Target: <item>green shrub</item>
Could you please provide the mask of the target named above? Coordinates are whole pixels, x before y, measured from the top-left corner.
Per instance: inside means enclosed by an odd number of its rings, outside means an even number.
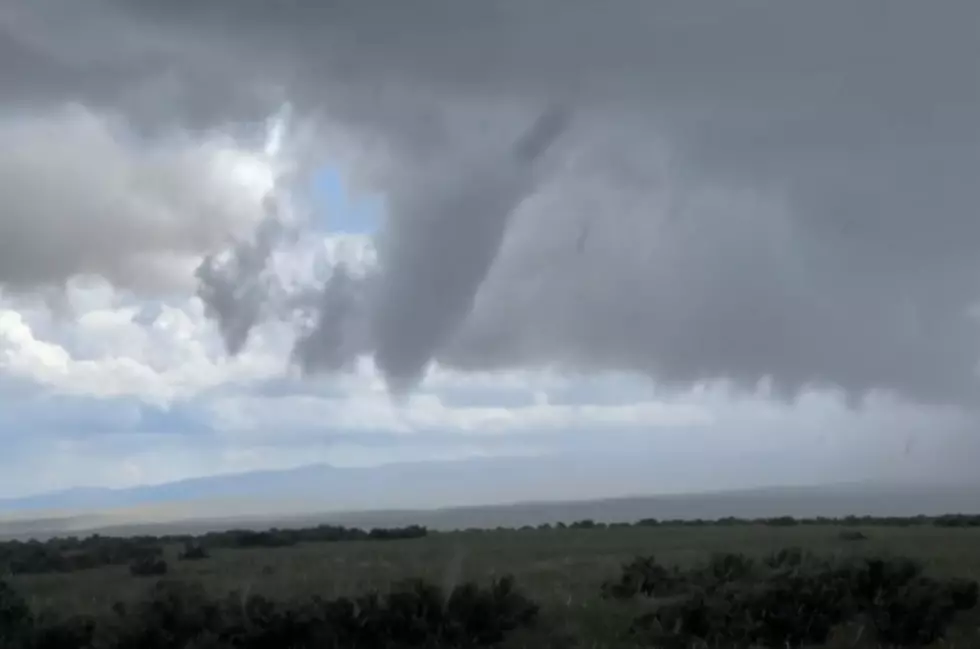
[[[700,586],[710,591],[731,583],[745,580],[753,576],[756,570],[756,562],[751,558],[743,554],[733,553],[714,553],[705,564],[691,571],[691,579]]]
[[[188,541],[186,542],[182,551],[178,555],[178,560],[201,560],[209,558],[210,554],[206,548],[202,545],[200,543]]]
[[[31,649],[85,649],[92,646],[96,641],[96,622],[94,618],[87,616],[73,616],[59,621],[38,620],[35,627],[32,631],[30,642],[25,645]]]
[[[130,573],[134,576],[158,576],[165,575],[168,571],[168,565],[164,559],[157,557],[146,557],[138,559],[131,563],[130,568]]]
[[[357,598],[324,599],[316,597],[296,602],[277,602],[259,595],[232,593],[221,599],[211,599],[200,584],[161,579],[149,589],[144,597],[130,606],[115,605],[111,616],[99,619],[73,618],[36,624],[27,605],[13,590],[0,588],[0,635],[2,649],[205,649],[319,649],[326,646],[356,649],[427,647],[479,647],[499,644],[513,631],[533,625],[538,615],[538,606],[519,591],[509,576],[483,587],[468,582],[448,592],[418,579],[397,584],[387,593],[372,592]]]
[[[859,530],[843,530],[838,534],[838,538],[843,541],[863,541],[868,539],[868,536]]]
[[[30,636],[34,623],[34,617],[25,599],[4,581],[0,581],[0,647],[16,647],[23,643]]]
[[[639,558],[623,566],[619,581],[603,585],[606,596],[631,597],[640,594],[674,597],[658,601],[656,609],[635,619],[629,631],[633,639],[652,646],[675,647],[704,646],[748,647],[753,646],[801,646],[825,644],[836,626],[861,619],[870,623],[879,641],[889,646],[924,646],[943,638],[958,612],[976,607],[980,587],[974,580],[938,580],[924,575],[920,563],[904,558],[862,558],[836,562],[818,558],[797,548],[786,548],[757,563],[742,554],[716,554],[706,563],[684,572],[659,565],[650,558]],[[672,584],[660,591],[643,587],[649,575],[652,581]]]
[[[686,578],[675,569],[668,568],[657,562],[654,556],[637,557],[622,566],[621,573],[618,580],[604,583],[602,587],[603,596],[619,599],[627,599],[641,594],[647,596],[664,596],[674,594],[684,587]]]

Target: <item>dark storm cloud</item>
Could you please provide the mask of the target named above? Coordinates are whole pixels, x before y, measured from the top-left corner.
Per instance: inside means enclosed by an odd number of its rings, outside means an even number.
[[[533,187],[533,165],[567,127],[568,115],[559,107],[544,112],[514,146],[497,158],[463,167],[460,173],[442,181],[451,191],[438,190],[420,200],[396,204],[389,217],[388,247],[380,249],[381,279],[372,320],[376,347],[375,360],[394,390],[403,391],[415,385],[431,359],[455,333],[472,308],[474,298],[497,255],[513,210]]]
[[[252,240],[240,240],[223,255],[208,254],[196,270],[195,275],[199,281],[198,294],[205,306],[206,314],[217,321],[228,352],[232,355],[238,354],[244,346],[251,330],[263,318],[263,310],[276,291],[275,281],[267,272],[271,255],[286,234],[282,222],[277,218],[275,205],[269,200],[266,207],[270,212],[259,226]]]
[[[980,5],[971,1],[702,2],[619,0],[601,6],[582,0],[465,2],[438,0],[380,6],[364,2],[91,2],[75,37],[50,44],[58,33],[34,20],[26,54],[2,64],[21,96],[75,87],[81,98],[126,110],[148,123],[170,119],[198,125],[248,119],[278,92],[323,124],[324,150],[386,193],[391,217],[379,253],[381,300],[372,313],[371,342],[392,380],[410,378],[430,356],[464,368],[528,365],[630,368],[678,385],[720,377],[748,386],[767,375],[788,395],[812,383],[841,386],[854,396],[879,387],[927,400],[974,400],[977,326],[969,311],[977,301],[980,273],[978,204],[980,80]],[[477,216],[497,199],[494,175],[508,173],[497,155],[553,99],[570,105],[575,120],[500,232]],[[457,241],[478,241],[492,254],[486,281],[462,282],[460,293],[435,289],[449,278],[465,278],[479,256],[446,251]],[[422,236],[428,219],[454,196],[473,196],[436,236]],[[407,332],[429,326],[435,312],[456,313],[461,325],[420,338]],[[1,14],[10,23],[62,5],[51,0]],[[486,160],[485,184],[466,175],[461,161]],[[335,152],[329,134],[339,131],[359,150]],[[23,69],[47,60],[43,85]],[[156,95],[177,98],[171,110],[149,100]],[[118,61],[132,62],[126,75],[108,75]]]
[[[293,359],[305,373],[334,372],[349,369],[359,355],[372,352],[369,327],[367,299],[371,292],[374,275],[358,276],[351,273],[344,264],[337,264],[324,284],[322,290],[298,305],[301,309],[306,308],[313,313],[307,326],[301,330],[293,348]]]
[[[208,40],[187,40],[178,33],[159,29],[151,22],[129,15],[114,3],[103,0],[81,3],[59,0],[9,0],[0,10],[0,60],[4,76],[0,97],[4,111],[79,102],[94,109],[125,113],[131,126],[143,133],[152,134],[169,127],[202,129],[224,123],[258,123],[276,109],[283,99],[269,83],[240,74],[229,77],[238,64],[227,49],[211,47]]]

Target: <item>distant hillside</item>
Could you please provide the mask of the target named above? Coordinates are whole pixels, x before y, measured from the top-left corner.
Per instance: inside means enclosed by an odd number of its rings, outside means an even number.
[[[419,524],[435,529],[532,525],[586,519],[608,522],[633,521],[643,518],[674,519],[758,518],[786,515],[797,517],[864,515],[887,516],[936,515],[946,513],[980,513],[980,484],[930,485],[844,484],[840,485],[767,488],[702,493],[593,499],[581,498],[581,489],[563,489],[567,481],[554,483],[560,488],[544,489],[556,471],[573,472],[587,488],[591,477],[588,466],[571,467],[552,458],[500,458],[453,462],[435,462],[393,465],[366,469],[344,469],[322,466],[208,478],[122,490],[84,489],[0,502],[7,519],[0,522],[0,537],[45,536],[94,530],[115,534],[178,532],[197,533],[234,527],[307,526],[323,521],[362,527],[387,527]],[[545,494],[535,502],[521,502],[521,494]],[[432,507],[441,502],[450,506]]]
[[[481,458],[459,461],[403,463],[364,468],[340,468],[327,465],[311,465],[293,469],[262,471],[198,478],[162,484],[121,489],[81,488],[18,498],[0,499],[0,513],[8,515],[24,512],[69,511],[74,512],[162,505],[203,503],[213,500],[273,503],[278,507],[289,501],[297,500],[331,510],[377,508],[433,507],[442,504],[456,505],[453,499],[465,485],[466,500],[477,503],[493,501],[496,493],[512,499],[514,493],[537,493],[543,476],[547,476],[558,470],[561,460],[517,457],[513,458]]]

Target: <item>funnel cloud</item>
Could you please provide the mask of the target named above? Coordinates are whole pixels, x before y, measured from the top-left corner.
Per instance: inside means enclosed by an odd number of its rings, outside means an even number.
[[[420,201],[406,204],[404,211],[391,214],[388,234],[390,245],[380,251],[381,272],[372,320],[372,332],[376,341],[375,361],[396,392],[405,391],[420,379],[427,364],[455,333],[472,308],[474,299],[500,249],[511,215],[534,187],[533,165],[565,130],[568,118],[565,109],[547,110],[505,155],[465,166],[445,186],[445,190],[425,195]]]

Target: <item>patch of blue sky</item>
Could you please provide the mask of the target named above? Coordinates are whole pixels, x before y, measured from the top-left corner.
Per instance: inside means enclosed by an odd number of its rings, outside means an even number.
[[[342,173],[334,167],[326,166],[314,175],[312,192],[315,204],[321,210],[323,226],[328,232],[350,234],[373,234],[380,226],[383,213],[383,201],[380,196],[351,196]]]

